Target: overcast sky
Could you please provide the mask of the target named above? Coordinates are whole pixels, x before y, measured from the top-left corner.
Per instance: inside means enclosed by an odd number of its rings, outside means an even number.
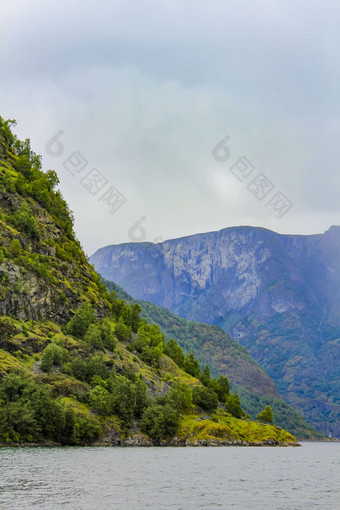
[[[43,155],[44,169],[53,168],[59,173],[61,190],[74,212],[77,235],[88,254],[105,245],[137,240],[166,239],[238,225],[263,226],[284,233],[319,233],[340,222],[340,173],[339,169],[340,125],[340,3],[336,1],[290,0],[204,1],[173,0],[168,2],[129,0],[65,1],[3,0],[1,4],[0,31],[1,53],[0,116],[17,119],[16,133],[22,138],[30,137],[34,151]],[[126,200],[115,212],[111,212],[113,186]],[[227,135],[228,149],[218,151],[215,146]],[[52,144],[50,139],[59,132],[62,145]],[[277,196],[286,202],[288,210],[280,209]],[[135,222],[144,218],[142,231]]]

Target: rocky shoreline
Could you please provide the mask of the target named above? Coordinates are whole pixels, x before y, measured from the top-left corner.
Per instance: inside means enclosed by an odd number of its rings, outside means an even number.
[[[193,440],[173,438],[172,440],[158,442],[154,442],[145,437],[137,436],[139,437],[131,437],[114,441],[110,441],[106,440],[77,446],[78,447],[158,447],[301,447],[301,444],[297,442],[292,442],[282,443],[271,439],[260,442],[254,442],[235,440]],[[21,443],[0,443],[0,448],[3,447],[60,447],[71,446],[53,442],[31,443]]]

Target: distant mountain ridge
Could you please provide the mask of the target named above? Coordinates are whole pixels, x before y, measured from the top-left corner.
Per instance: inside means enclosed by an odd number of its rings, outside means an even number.
[[[279,391],[291,404],[304,413],[309,422],[324,434],[340,435],[340,227],[334,226],[322,235],[282,235],[263,228],[251,227],[233,227],[214,232],[165,241],[156,245],[149,243],[129,243],[105,247],[97,251],[90,259],[99,273],[105,278],[116,282],[129,292],[134,298],[149,301],[187,319],[218,325],[244,346],[274,380]]]

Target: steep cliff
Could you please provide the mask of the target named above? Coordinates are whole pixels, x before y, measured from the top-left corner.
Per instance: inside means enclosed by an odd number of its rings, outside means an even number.
[[[340,387],[340,227],[333,227],[323,235],[300,236],[279,234],[262,228],[234,227],[215,232],[166,241],[156,245],[149,243],[132,243],[106,247],[97,251],[90,260],[104,278],[117,282],[135,298],[149,301],[187,319],[218,325],[244,346],[274,380],[279,391],[293,406],[301,411],[310,423],[326,434],[340,435]]]

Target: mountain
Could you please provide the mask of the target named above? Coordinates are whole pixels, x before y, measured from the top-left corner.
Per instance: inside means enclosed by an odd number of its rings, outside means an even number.
[[[135,298],[161,306],[186,319],[220,326],[250,352],[252,356],[273,379],[280,394],[306,417],[307,421],[323,433],[340,437],[340,227],[333,226],[325,234],[301,236],[297,235],[282,235],[262,228],[238,227],[166,241],[158,244],[146,243],[131,243],[109,246],[98,250],[90,259],[97,271],[105,278],[116,282]]]
[[[222,374],[228,377],[232,390],[237,392],[242,398],[242,408],[254,419],[265,406],[270,405],[273,410],[276,424],[292,433],[300,440],[314,440],[324,438],[312,426],[308,425],[300,413],[290,406],[286,402],[279,394],[273,381],[251,357],[247,350],[234,340],[219,327],[186,320],[174,315],[166,309],[145,301],[136,301],[118,285],[103,279],[102,280],[110,291],[115,291],[118,297],[124,299],[128,304],[137,303],[142,307],[141,315],[147,319],[149,323],[155,323],[161,328],[166,340],[174,339],[183,349],[187,353],[192,352],[202,365],[208,364],[213,375],[218,376]]]
[[[272,415],[269,407],[253,422],[242,410],[238,394],[230,392],[227,377],[213,378],[206,367],[203,371],[192,353],[186,356],[175,341],[166,342],[159,327],[141,318],[139,304],[128,304],[107,290],[87,260],[74,234],[72,216],[59,191],[55,191],[59,179],[54,171],[42,172],[40,158],[32,151],[29,140],[20,141],[11,132],[12,121],[4,121],[0,116],[0,440],[1,444],[145,445],[297,445],[296,439],[291,434],[272,424]]]

